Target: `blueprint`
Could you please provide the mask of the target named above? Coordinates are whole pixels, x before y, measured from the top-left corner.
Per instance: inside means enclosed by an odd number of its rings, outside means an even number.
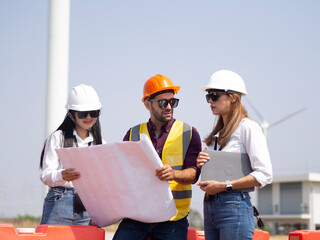
[[[147,135],[141,134],[141,141],[137,142],[119,142],[80,148],[70,148],[56,149],[60,159],[65,169],[70,168],[75,168],[82,176],[73,182],[74,186],[93,221],[102,228],[118,222],[125,217],[147,223],[167,221],[176,214],[176,208],[168,182],[160,181],[155,174],[155,170],[162,166],[162,162]]]

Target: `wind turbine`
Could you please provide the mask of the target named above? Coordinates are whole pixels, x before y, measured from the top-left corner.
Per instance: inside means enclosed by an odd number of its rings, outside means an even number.
[[[266,139],[267,139],[268,135],[268,131],[270,128],[275,126],[283,122],[305,110],[307,109],[305,108],[303,108],[292,113],[282,118],[281,119],[270,124],[266,121],[266,120],[259,112],[254,106],[248,99],[248,98],[246,99],[249,104],[260,119],[261,121],[260,125],[264,134]]]
[[[247,97],[246,100],[249,104],[260,119],[261,120],[260,127],[261,127],[267,141],[268,135],[268,131],[270,128],[275,126],[283,122],[296,115],[305,110],[307,109],[305,108],[303,108],[288,115],[282,118],[281,119],[270,124],[266,121],[266,120],[254,106],[248,99]],[[254,191],[251,196],[252,198],[252,202],[256,205],[257,205],[258,199],[258,195],[256,191]]]

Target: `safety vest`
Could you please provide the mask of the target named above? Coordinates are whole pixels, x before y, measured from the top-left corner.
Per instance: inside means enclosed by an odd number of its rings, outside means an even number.
[[[175,170],[182,170],[185,157],[190,141],[192,137],[192,128],[191,126],[180,121],[176,120],[173,124],[171,128],[163,148],[162,153],[162,161],[164,165],[168,164]],[[173,196],[177,211],[176,215],[169,220],[172,221],[176,221],[185,217],[189,213],[192,193],[192,188],[191,184],[185,185],[180,184],[173,180],[168,182],[169,183]],[[147,123],[142,123],[130,129],[129,141],[139,141],[140,139],[139,134],[146,134],[150,138],[149,131],[148,133]]]

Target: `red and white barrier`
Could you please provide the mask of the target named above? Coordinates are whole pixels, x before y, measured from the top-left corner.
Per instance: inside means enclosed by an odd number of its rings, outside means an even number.
[[[297,230],[294,232],[290,232],[289,235],[289,240],[319,240],[320,238],[320,231],[315,231],[317,230],[312,231],[306,230]]]
[[[56,239],[63,240],[105,240],[105,231],[96,227],[92,226],[78,226],[56,225],[39,225],[33,232],[31,228],[23,229],[18,229],[16,230],[12,224],[0,224],[0,239],[3,240],[58,240]]]

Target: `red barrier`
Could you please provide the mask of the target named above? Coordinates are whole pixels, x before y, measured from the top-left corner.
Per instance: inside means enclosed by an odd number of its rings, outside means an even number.
[[[318,230],[319,231],[313,230],[315,231],[303,230],[297,230],[294,232],[290,232],[289,235],[289,240],[319,240],[320,238],[320,231]]]
[[[96,227],[92,226],[77,226],[55,225],[38,225],[34,232],[30,231],[30,229],[26,229],[27,231],[23,231],[24,229],[19,229],[15,230],[14,226],[11,224],[0,224],[0,240],[29,240],[33,239],[38,240],[58,240],[56,239],[63,240],[105,240],[105,231]]]
[[[192,228],[188,228],[188,233],[187,240],[205,240],[204,232],[202,231],[197,231],[196,229]]]
[[[269,240],[269,232],[264,231],[259,229],[255,229],[254,234],[252,240]]]

